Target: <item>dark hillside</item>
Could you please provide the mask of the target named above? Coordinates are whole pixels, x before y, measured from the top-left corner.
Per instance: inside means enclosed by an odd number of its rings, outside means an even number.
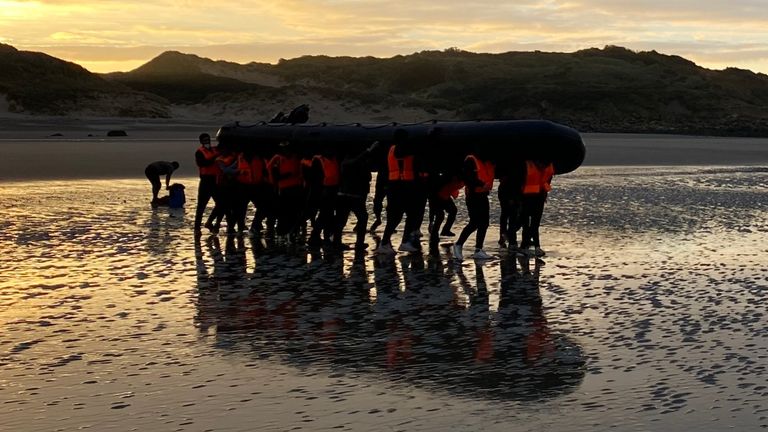
[[[82,110],[87,113],[91,111],[114,115],[158,117],[166,114],[163,101],[153,95],[137,93],[129,88],[106,80],[74,63],[68,62],[37,52],[19,51],[9,45],[0,45],[0,93],[5,94],[12,111],[37,114],[60,115]]]
[[[519,52],[484,54],[458,50],[428,51],[390,58],[307,56],[281,61],[274,65],[259,63],[240,64],[167,51],[134,71],[97,76],[74,64],[39,53],[22,52],[0,44],[0,93],[7,94],[12,110],[39,113],[105,112],[109,115],[155,116],[170,113],[249,121],[266,120],[273,113],[308,101],[325,111],[314,111],[313,120],[376,121],[417,121],[438,117],[442,119],[549,119],[586,131],[621,132],[662,132],[704,134],[768,136],[768,76],[734,68],[720,71],[705,69],[682,57],[654,52],[637,52],[619,47],[593,48],[571,53]],[[106,99],[120,107],[103,111]]]

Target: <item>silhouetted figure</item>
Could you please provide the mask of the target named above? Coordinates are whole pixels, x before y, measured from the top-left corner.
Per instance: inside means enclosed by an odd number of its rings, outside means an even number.
[[[462,231],[453,248],[453,257],[459,260],[463,259],[463,245],[473,232],[477,230],[475,252],[470,256],[475,259],[488,259],[492,257],[483,250],[484,239],[489,225],[490,210],[489,195],[492,188],[495,174],[495,165],[484,156],[478,154],[465,157],[464,168],[465,198],[469,216],[469,222]]]
[[[168,161],[157,161],[149,164],[145,169],[145,174],[152,186],[152,205],[157,207],[158,198],[158,194],[162,186],[160,177],[164,175],[166,176],[165,181],[166,190],[170,188],[170,180],[173,172],[179,168],[179,163],[175,161],[170,162]]]
[[[379,254],[394,254],[395,252],[391,244],[391,237],[404,217],[407,217],[402,241],[399,251],[414,252],[419,250],[414,233],[419,230],[423,217],[426,198],[426,194],[422,179],[426,171],[419,165],[424,163],[416,157],[413,143],[408,141],[408,132],[403,129],[397,129],[394,134],[393,140],[394,144],[390,147],[387,159],[388,175],[387,198],[387,223],[379,246],[376,251]]]
[[[522,225],[522,239],[520,247],[521,253],[528,253],[528,249],[532,246],[535,248],[533,253],[537,256],[542,256],[545,254],[540,245],[539,230],[544,208],[548,193],[551,189],[551,181],[554,174],[554,168],[551,162],[540,160],[528,160],[526,163],[526,171],[525,182],[523,188],[523,194],[521,215]]]
[[[499,237],[498,244],[502,247],[509,247],[509,250],[514,251],[518,250],[517,234],[522,224],[522,219],[521,212],[523,197],[522,191],[524,186],[526,169],[524,161],[513,161],[500,162],[497,166],[497,177],[499,178],[498,197],[500,210],[499,225]]]
[[[340,184],[336,203],[337,207],[336,214],[337,219],[335,223],[334,245],[338,248],[343,248],[342,232],[347,222],[350,213],[354,213],[357,221],[354,230],[356,234],[355,250],[361,251],[366,249],[365,236],[368,216],[366,203],[372,177],[370,171],[372,156],[379,147],[379,143],[375,141],[373,145],[359,155],[346,157],[341,164]]]
[[[277,235],[296,242],[299,222],[302,216],[302,209],[305,203],[303,182],[299,157],[293,145],[288,142],[280,143],[277,153],[271,160],[268,165],[278,196],[278,210]]]
[[[212,199],[216,200],[214,196],[217,192],[216,180],[218,173],[218,166],[215,159],[218,155],[218,149],[211,146],[211,138],[209,134],[204,133],[199,136],[200,146],[195,153],[195,160],[199,170],[199,183],[196,209],[194,223],[194,235],[199,237],[202,233],[201,228],[203,216],[208,203]],[[208,229],[212,229],[212,225],[208,225]],[[214,213],[216,211],[214,206]]]
[[[439,236],[453,236],[455,235],[451,230],[457,214],[457,208],[454,202],[454,198],[458,197],[459,191],[464,185],[463,181],[456,175],[444,174],[440,174],[437,178],[431,181],[431,186],[428,200],[429,208],[430,254],[438,254]],[[440,227],[447,213],[447,218],[444,226]]]

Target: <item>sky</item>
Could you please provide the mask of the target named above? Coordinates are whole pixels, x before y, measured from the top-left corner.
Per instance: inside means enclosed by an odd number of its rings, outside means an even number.
[[[219,60],[247,63],[253,61],[275,63],[280,59],[311,55],[388,57],[421,51],[454,48],[476,52],[540,51],[571,52],[586,48],[616,45],[639,51],[655,50],[661,53],[679,55],[710,69],[737,67],[768,74],[768,0],[461,0],[274,0],[258,1],[238,0],[0,0],[0,41],[22,50],[39,51],[79,64],[94,72],[128,71],[145,63],[164,51],[174,50]]]

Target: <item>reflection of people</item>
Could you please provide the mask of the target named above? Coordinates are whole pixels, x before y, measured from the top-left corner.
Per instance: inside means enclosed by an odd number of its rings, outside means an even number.
[[[528,160],[526,163],[526,172],[525,183],[523,187],[523,194],[521,215],[522,221],[522,239],[520,247],[522,253],[526,253],[531,246],[535,247],[534,254],[537,256],[542,256],[546,253],[540,248],[539,229],[545,203],[548,193],[551,189],[551,181],[554,174],[554,168],[552,163],[541,160]]]
[[[480,363],[490,362],[494,360],[494,331],[491,325],[490,314],[489,295],[483,269],[483,264],[476,262],[475,267],[476,280],[477,284],[474,290],[469,281],[464,274],[461,266],[457,266],[457,276],[462,287],[469,300],[469,304],[466,313],[466,332],[473,336],[473,358],[475,362]]]
[[[543,312],[543,308],[539,285],[539,277],[542,260],[534,259],[534,269],[530,270],[530,260],[526,257],[519,257],[520,271],[518,271],[515,260],[511,258],[501,261],[501,296],[499,306],[500,326],[524,329],[520,343],[520,352],[523,361],[529,368],[554,361],[557,349],[554,336],[549,328]]]
[[[175,161],[171,162],[165,161],[156,161],[149,164],[145,169],[145,174],[152,186],[152,193],[153,197],[151,205],[156,206],[158,202],[158,194],[162,186],[160,176],[165,175],[166,177],[165,182],[166,190],[170,188],[170,180],[173,172],[179,168],[179,163]]]

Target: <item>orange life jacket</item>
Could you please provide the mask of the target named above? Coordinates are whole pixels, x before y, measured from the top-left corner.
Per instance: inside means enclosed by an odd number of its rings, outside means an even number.
[[[302,185],[305,187],[309,187],[309,180],[311,177],[311,171],[313,162],[313,158],[300,158],[300,170],[302,178]]]
[[[481,182],[481,185],[474,187],[473,192],[478,193],[486,193],[491,191],[493,186],[493,182],[495,175],[495,165],[489,161],[483,161],[472,155],[468,155],[465,160],[471,160],[475,163],[478,180]],[[467,187],[467,192],[469,192],[469,187]]]
[[[526,161],[526,181],[523,190],[523,194],[537,194],[551,191],[551,180],[554,174],[554,167],[550,162],[544,169],[540,169],[533,161]]]
[[[238,153],[238,172],[237,181],[242,184],[253,184],[252,173],[251,167],[250,163],[243,153]]]
[[[204,158],[208,161],[213,161],[214,163],[210,165],[206,166],[199,166],[199,175],[219,175],[219,166],[214,162],[219,153],[216,148],[207,148],[201,145],[198,150],[203,154]]]
[[[339,185],[340,175],[339,170],[340,172],[339,164],[338,160],[334,158],[332,159],[319,155],[312,158],[318,160],[321,164],[323,172],[323,186],[333,187]]]
[[[299,159],[295,157],[291,158],[279,154],[274,156],[270,163],[270,167],[278,166],[278,178],[274,180],[279,190],[283,190],[288,188],[302,185],[301,163]]]
[[[389,181],[415,181],[414,160],[414,155],[408,155],[402,158],[397,158],[395,155],[395,146],[392,146],[389,151],[388,156],[388,169],[389,173],[388,177]]]
[[[225,154],[219,154],[216,159],[217,171],[217,184],[224,184],[231,180],[231,176],[230,178],[228,173],[226,175],[220,167],[222,165],[225,167],[230,167],[236,160],[236,155],[232,154],[223,155]]]
[[[261,184],[267,182],[266,163],[264,159],[260,157],[253,157],[250,162],[250,166],[252,179],[252,184]]]
[[[438,197],[443,200],[447,200],[452,197],[453,198],[457,198],[459,194],[459,191],[464,185],[463,181],[457,179],[453,179],[447,184],[442,187],[438,192]]]

